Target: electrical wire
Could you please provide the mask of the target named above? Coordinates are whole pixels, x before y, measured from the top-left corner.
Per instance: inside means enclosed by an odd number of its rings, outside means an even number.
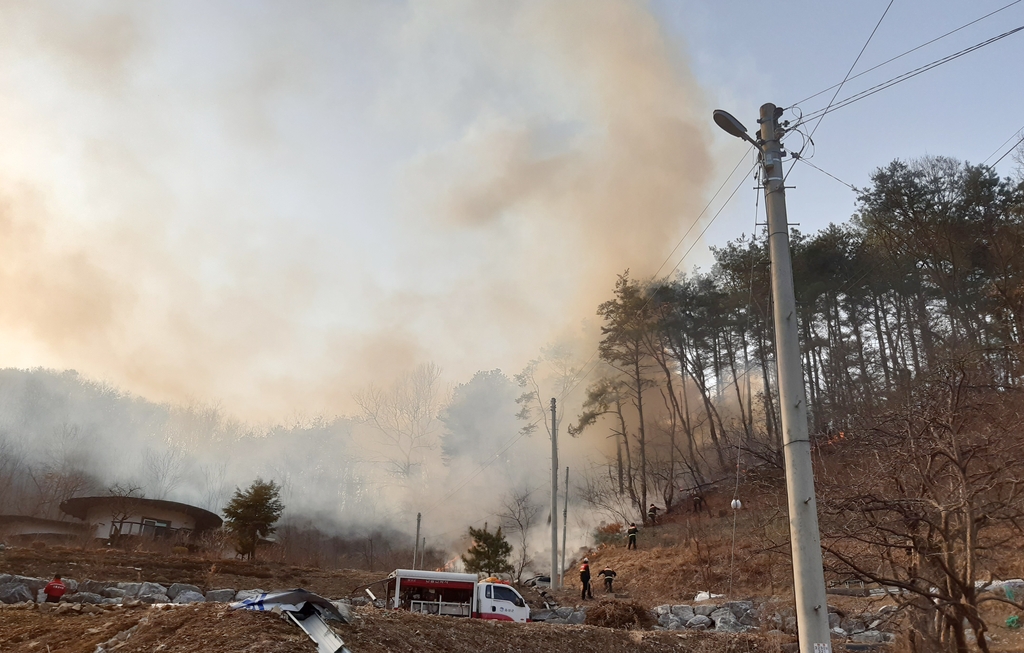
[[[1023,0],[1014,0],[1014,1],[976,19],[930,40],[857,74],[850,77],[848,81],[858,78],[883,66],[888,64],[931,44],[962,30],[1023,1]],[[840,85],[836,84],[820,91],[799,101],[792,103],[791,108],[802,103],[819,96]]]
[[[1017,130],[994,150],[982,163],[981,165],[985,166],[989,160],[997,154],[1008,143],[1014,138],[1020,135],[1024,130],[1024,125],[1021,128]],[[1004,154],[997,162],[1001,161],[1006,155]]]
[[[807,158],[794,154],[794,159],[806,164],[828,176],[855,192],[859,192],[859,189],[852,185],[844,181],[832,174],[824,170],[818,166],[810,162]]]
[[[936,60],[907,72],[901,74],[855,94],[847,97],[840,101],[805,115],[803,122],[809,121],[847,106],[888,88],[970,53],[1024,30],[1024,26],[1020,26],[959,51]]]
[[[993,168],[997,165],[1008,155],[1016,148],[1024,142],[1024,137],[1022,137],[991,165],[990,168]]]

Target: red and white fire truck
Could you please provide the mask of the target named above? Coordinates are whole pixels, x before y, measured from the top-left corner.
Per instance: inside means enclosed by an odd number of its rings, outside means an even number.
[[[523,622],[530,621],[530,609],[521,595],[506,583],[493,578],[480,581],[475,574],[399,569],[390,574],[385,584],[385,605],[392,609],[400,609],[429,614]]]

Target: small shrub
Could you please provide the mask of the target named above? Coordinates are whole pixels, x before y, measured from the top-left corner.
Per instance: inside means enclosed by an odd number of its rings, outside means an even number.
[[[655,621],[648,608],[635,601],[602,601],[599,605],[588,610],[586,615],[585,624],[612,628],[629,629],[645,629],[654,625]]]
[[[602,524],[595,529],[594,534],[594,540],[597,545],[612,544],[622,543],[623,537],[623,525],[615,522],[610,524]]]
[[[31,543],[31,548],[38,550],[43,550],[47,548],[47,544],[45,541],[37,540]]]

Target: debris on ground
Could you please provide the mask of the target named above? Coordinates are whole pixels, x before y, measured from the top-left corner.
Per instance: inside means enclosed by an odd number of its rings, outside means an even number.
[[[644,629],[653,626],[656,622],[651,613],[648,609],[635,601],[603,601],[596,606],[592,607],[587,611],[585,624],[610,628],[633,629]]]

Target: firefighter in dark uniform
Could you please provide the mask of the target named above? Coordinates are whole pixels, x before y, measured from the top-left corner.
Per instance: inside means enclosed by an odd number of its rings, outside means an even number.
[[[635,523],[631,523],[627,531],[628,542],[627,545],[627,550],[631,549],[635,550],[637,547],[637,541],[638,529]]]
[[[604,582],[607,593],[613,593],[613,580],[616,576],[616,572],[615,572],[607,565],[598,575],[604,577]]]
[[[591,575],[589,563],[589,558],[585,557],[580,568],[580,578],[582,586],[581,593],[581,600],[589,598],[594,599],[590,585]]]

